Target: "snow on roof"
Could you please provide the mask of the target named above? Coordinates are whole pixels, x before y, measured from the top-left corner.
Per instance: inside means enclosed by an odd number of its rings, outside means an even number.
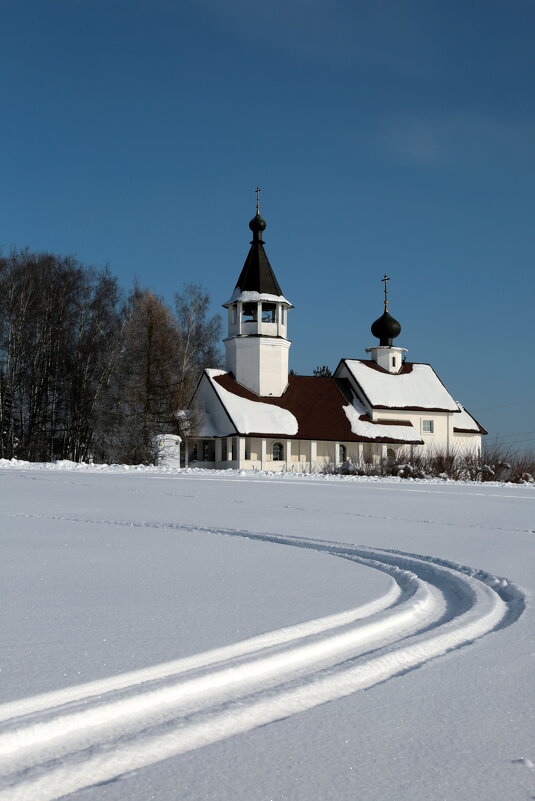
[[[347,359],[344,361],[354,379],[364,393],[373,408],[380,408],[430,410],[458,412],[458,406],[446,389],[430,365],[426,364],[406,364],[402,373],[390,373],[380,368],[372,361]]]
[[[298,430],[298,421],[292,413],[278,406],[244,398],[229,391],[211,379],[226,374],[225,371],[209,369],[205,371],[213,387],[235,425],[238,432],[242,434],[256,433],[261,434],[275,434],[294,436]]]
[[[457,403],[460,413],[454,419],[455,426],[454,427],[454,432],[463,433],[488,433],[480,425],[466,410],[458,401]]]
[[[366,414],[366,409],[357,398],[353,397],[352,403],[343,407],[345,413],[349,421],[352,432],[358,436],[375,439],[379,441],[386,438],[390,439],[403,440],[409,443],[422,443],[421,438],[412,425],[395,425],[376,423],[369,421],[369,419],[362,419]]]
[[[240,434],[271,435],[331,441],[374,441],[406,443],[422,443],[421,439],[411,424],[394,421],[374,422],[367,416],[365,408],[353,395],[346,379],[322,378],[311,376],[289,376],[289,385],[282,397],[261,399],[249,390],[236,382],[231,373],[212,369],[204,372]],[[220,432],[218,436],[227,436],[226,432]]]
[[[293,308],[292,304],[282,295],[276,295],[250,290],[241,291],[239,287],[236,287],[231,297],[223,306],[227,306],[235,302],[256,302],[260,301],[269,302],[278,302],[285,303],[288,307]]]

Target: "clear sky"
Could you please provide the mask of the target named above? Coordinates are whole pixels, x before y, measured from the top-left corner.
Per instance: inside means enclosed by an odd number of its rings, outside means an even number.
[[[264,0],[4,0],[0,3],[1,171],[0,242],[5,251],[13,245],[77,255],[83,262],[112,269],[127,290],[135,279],[170,301],[185,282],[201,282],[211,294],[214,311],[229,298],[248,250],[257,183],[261,186],[266,248],[284,293],[296,306],[289,319],[292,367],[303,374],[324,363],[334,369],[340,357],[362,358],[374,341],[368,327],[382,313],[382,275],[390,274],[390,311],[403,325],[397,344],[407,347],[409,360],[430,362],[451,391],[496,436],[535,447],[535,373],[533,352],[535,224],[535,0]]]

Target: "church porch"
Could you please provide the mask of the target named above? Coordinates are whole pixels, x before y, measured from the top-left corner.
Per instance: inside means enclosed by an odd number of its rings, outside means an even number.
[[[217,469],[267,470],[276,472],[289,471],[302,473],[322,471],[327,465],[337,467],[347,461],[356,466],[377,463],[383,459],[394,459],[406,446],[380,443],[342,442],[333,441],[288,439],[277,437],[256,437],[231,436],[193,439],[185,444],[183,466]]]

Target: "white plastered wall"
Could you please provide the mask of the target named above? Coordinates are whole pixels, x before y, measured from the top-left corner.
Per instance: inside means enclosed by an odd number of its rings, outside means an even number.
[[[415,430],[424,441],[424,446],[414,446],[427,451],[443,451],[449,448],[452,440],[453,416],[450,412],[417,411],[407,410],[393,410],[375,409],[372,413],[372,420],[398,420],[410,422]],[[433,420],[434,433],[427,433],[423,431],[423,420]]]
[[[291,344],[288,340],[280,338],[264,337],[234,337],[225,339],[227,370],[232,372],[237,381],[260,396],[267,396],[279,397],[283,394],[288,384],[289,349]]]
[[[475,458],[480,456],[482,447],[482,434],[475,432],[471,433],[453,434],[453,449],[458,452],[468,455],[473,455]]]
[[[202,426],[202,416],[204,412],[207,412],[214,426],[214,433],[225,436],[235,434],[235,430],[231,422],[208,379],[203,375],[196,393],[193,400],[194,406],[198,409],[201,416],[201,428]]]
[[[377,346],[366,349],[366,352],[371,354],[373,360],[381,367],[391,373],[398,373],[402,366],[403,362],[403,354],[407,352],[406,348],[391,346]]]

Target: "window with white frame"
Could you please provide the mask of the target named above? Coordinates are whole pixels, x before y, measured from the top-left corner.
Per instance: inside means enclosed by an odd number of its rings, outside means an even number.
[[[428,420],[424,419],[423,421],[422,419],[422,433],[434,433],[434,421],[432,420]]]

